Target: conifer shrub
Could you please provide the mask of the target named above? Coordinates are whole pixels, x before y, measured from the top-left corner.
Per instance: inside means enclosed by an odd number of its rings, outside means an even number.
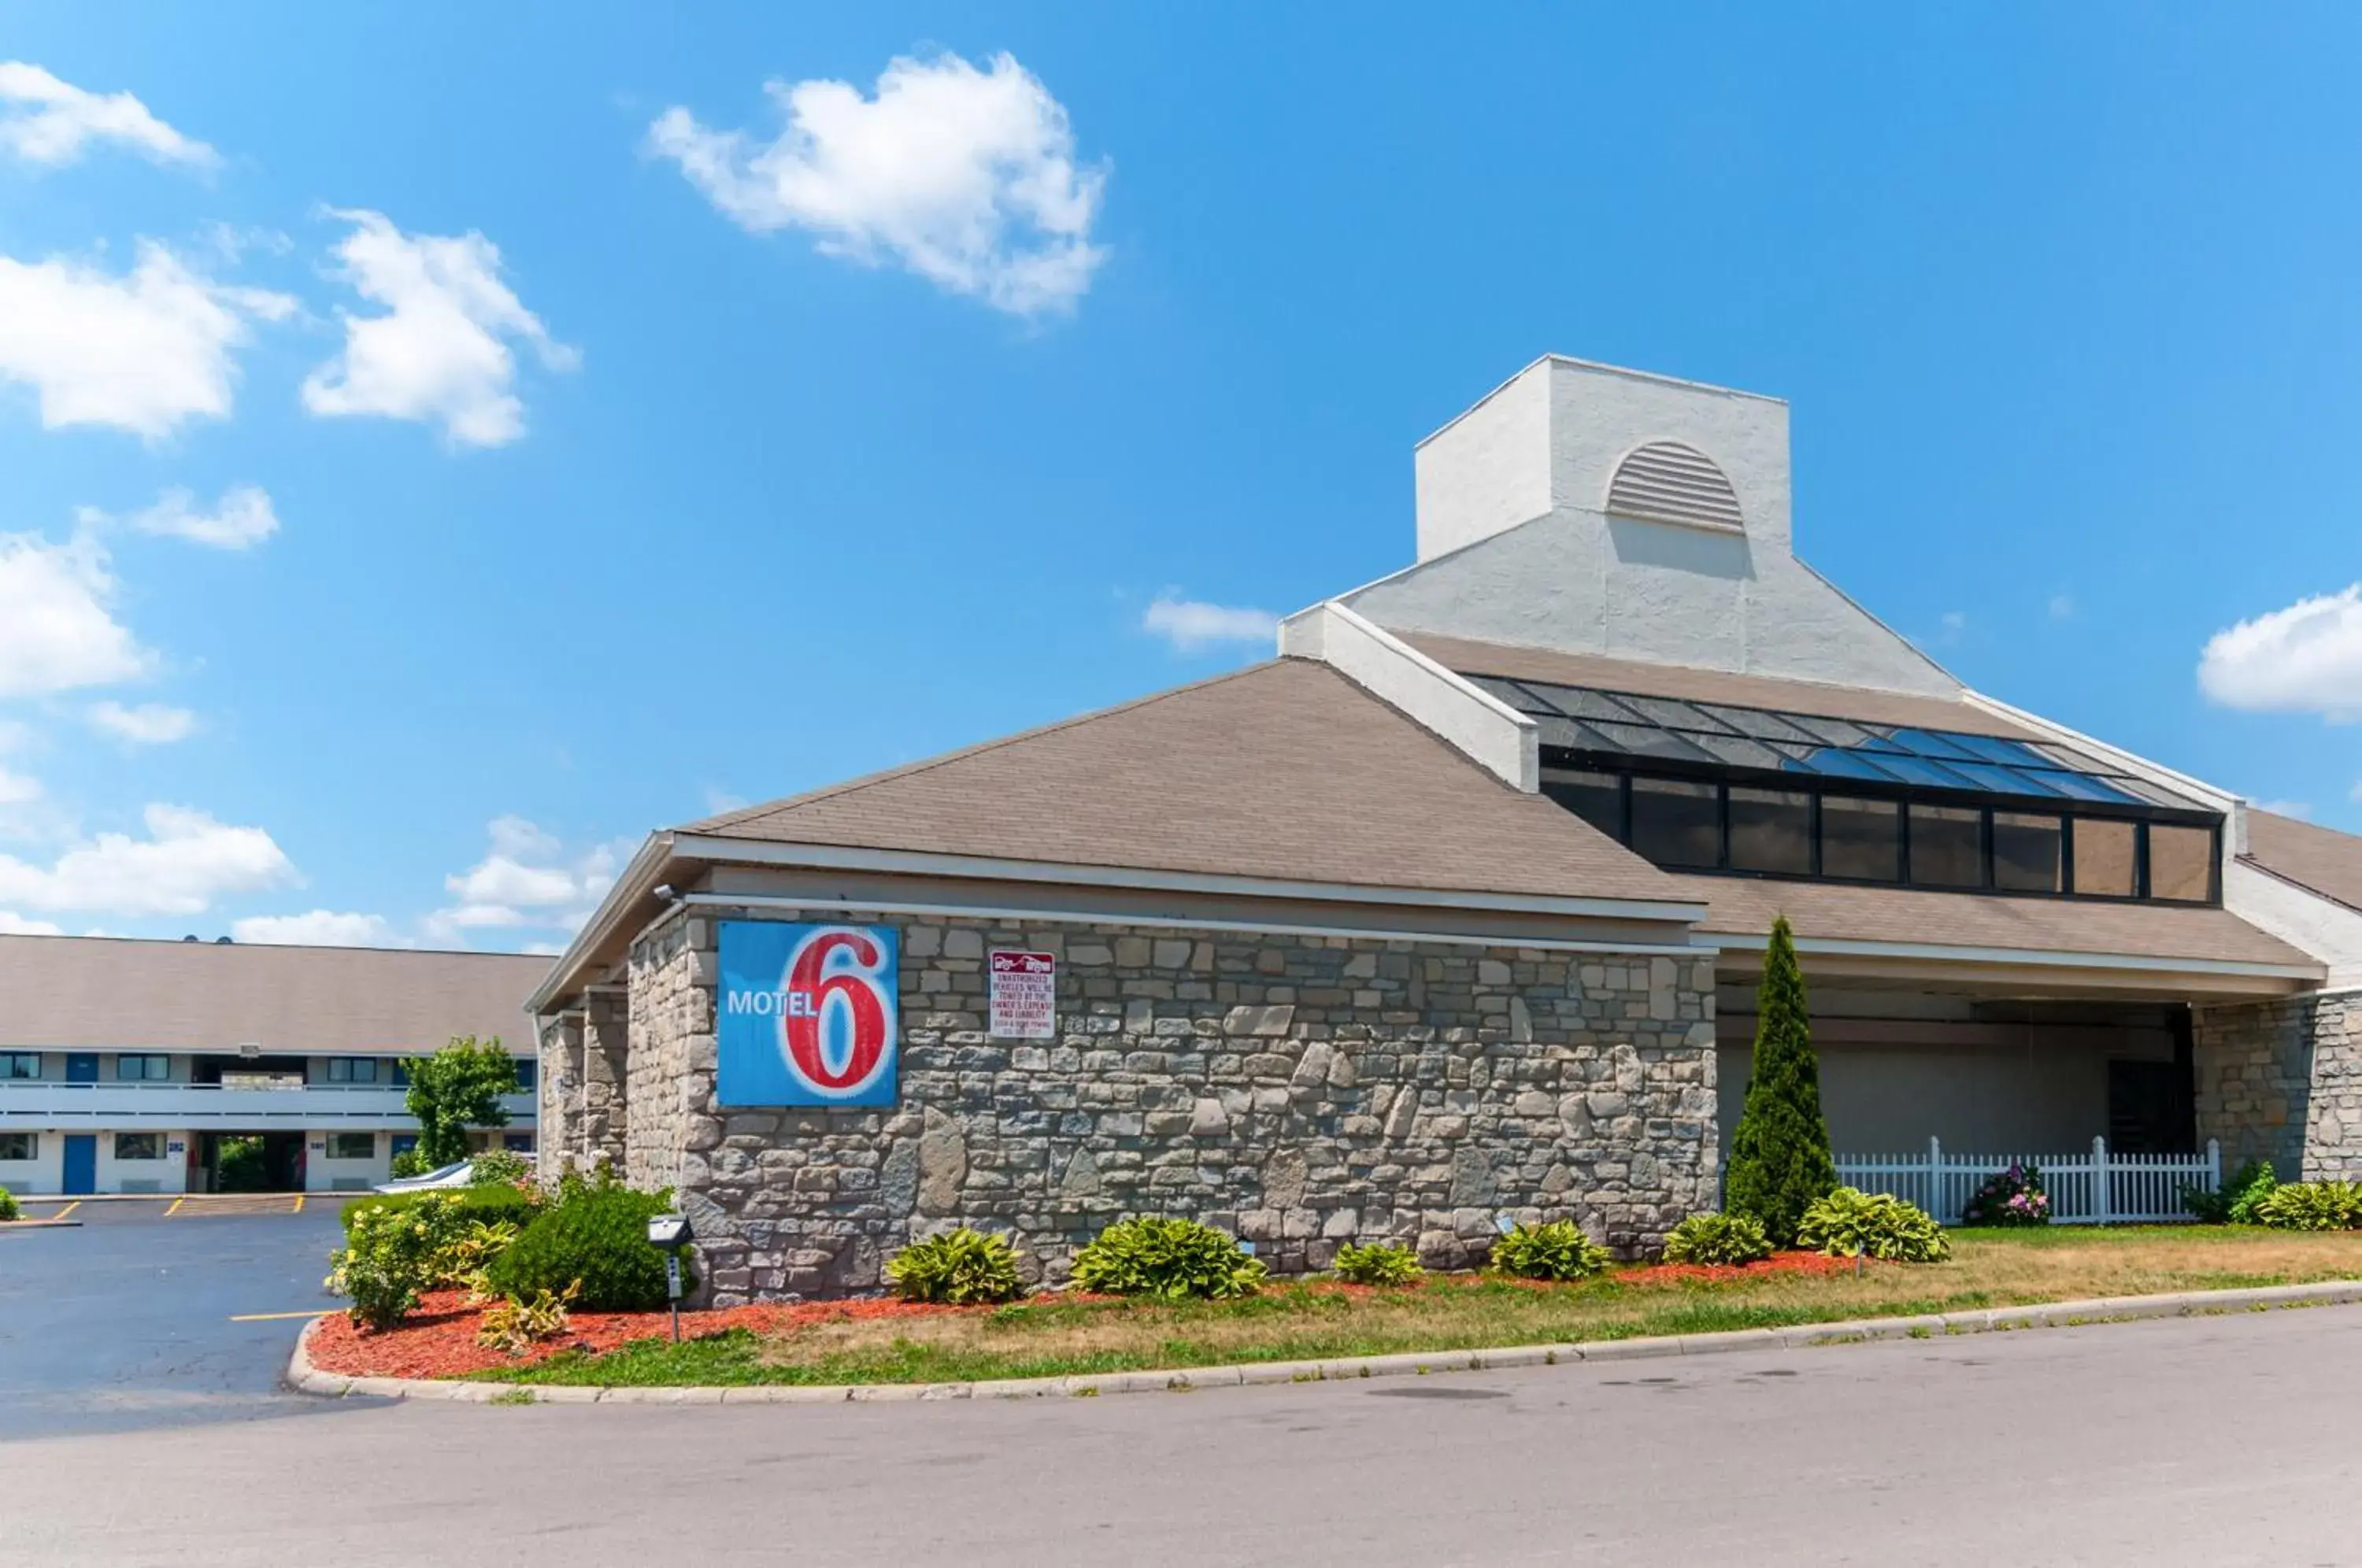
[[[1532,1279],[1564,1282],[1583,1279],[1605,1270],[1612,1260],[1611,1254],[1572,1220],[1557,1220],[1537,1225],[1521,1224],[1498,1238],[1492,1248],[1488,1266],[1493,1273]]]
[[[1014,1300],[1023,1293],[1015,1251],[1004,1237],[963,1227],[925,1238],[900,1252],[886,1264],[888,1279],[903,1300],[957,1305],[1000,1303]]]
[[[1800,1219],[1798,1245],[1833,1256],[1861,1256],[1899,1263],[1937,1263],[1949,1257],[1949,1244],[1941,1226],[1924,1210],[1893,1195],[1867,1193],[1841,1186],[1813,1203]]]
[[[1774,921],[1765,958],[1751,1073],[1738,1125],[1735,1131],[1725,1198],[1725,1211],[1754,1217],[1775,1246],[1794,1243],[1805,1210],[1838,1187],[1818,1088],[1817,1062],[1810,1039],[1806,992],[1788,922],[1783,915]]]
[[[1261,1261],[1242,1252],[1231,1236],[1192,1220],[1164,1217],[1141,1217],[1114,1222],[1076,1254],[1073,1263],[1073,1282],[1083,1289],[1116,1295],[1182,1298],[1223,1299],[1257,1294],[1266,1271]]]
[[[1773,1249],[1760,1221],[1747,1214],[1702,1212],[1686,1217],[1667,1234],[1663,1255],[1666,1262],[1705,1264],[1741,1265],[1772,1256]]]
[[[1380,1242],[1363,1244],[1349,1242],[1341,1247],[1333,1264],[1338,1276],[1349,1283],[1371,1286],[1402,1286],[1416,1283],[1425,1274],[1414,1249],[1407,1244]]]

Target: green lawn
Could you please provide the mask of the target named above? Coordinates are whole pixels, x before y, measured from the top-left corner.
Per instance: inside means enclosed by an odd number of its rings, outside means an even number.
[[[516,1383],[629,1386],[950,1382],[1627,1338],[1938,1312],[2088,1297],[2362,1277],[2362,1232],[2303,1234],[2238,1228],[2155,1227],[2103,1230],[2060,1228],[1953,1231],[1954,1258],[1938,1265],[1870,1265],[1860,1277],[1770,1275],[1716,1284],[1639,1283],[1613,1276],[1570,1286],[1540,1286],[1467,1276],[1436,1276],[1413,1288],[1348,1294],[1317,1282],[1286,1282],[1239,1302],[1066,1301],[1053,1294],[1008,1307],[889,1319],[838,1318],[766,1335],[741,1329],[681,1344],[646,1339],[600,1356],[568,1353],[531,1367],[491,1371],[482,1377]]]

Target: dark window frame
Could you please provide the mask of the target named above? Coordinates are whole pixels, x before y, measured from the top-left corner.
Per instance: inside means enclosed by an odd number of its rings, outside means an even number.
[[[41,1071],[41,1053],[19,1051],[0,1052],[0,1081],[27,1081],[39,1078]]]
[[[2064,899],[2088,902],[2154,904],[2177,908],[2222,907],[2222,817],[2202,812],[2076,800],[2035,799],[2027,796],[1706,765],[1617,753],[1544,747],[1541,787],[1547,795],[1554,770],[1607,775],[1617,778],[1620,833],[1608,835],[1630,846],[1634,778],[1716,785],[1721,830],[1716,865],[1667,867],[1680,873],[1966,893],[2024,899]],[[1812,871],[1808,874],[1733,868],[1729,863],[1729,789],[1734,786],[1811,794]],[[1899,880],[1834,877],[1825,874],[1823,800],[1829,796],[1891,801],[1900,809]],[[1914,803],[1978,809],[1983,878],[1976,887],[1922,885],[1912,880],[1907,810]],[[2060,888],[2055,891],[2000,889],[1994,882],[1992,816],[1997,811],[2062,818]],[[2079,819],[2128,822],[2135,825],[2136,877],[2132,894],[2079,892],[2074,886],[2074,828]],[[2158,898],[2150,891],[2149,826],[2200,828],[2208,833],[2211,845],[2207,897],[2202,900]]]

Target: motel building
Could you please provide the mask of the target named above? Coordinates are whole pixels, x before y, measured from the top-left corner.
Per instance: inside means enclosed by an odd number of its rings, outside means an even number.
[[[1265,663],[950,755],[655,834],[535,994],[547,1149],[680,1191],[718,1300],[873,1288],[895,1249],[955,1223],[1009,1234],[1035,1275],[1059,1278],[1073,1248],[1123,1214],[1187,1213],[1234,1231],[1278,1270],[1322,1267],[1344,1241],[1407,1240],[1433,1265],[1479,1260],[1503,1220],[1573,1217],[1617,1249],[1645,1252],[1684,1213],[1713,1207],[1749,1072],[1756,983],[1773,917],[1790,919],[1809,984],[1827,1120],[1847,1177],[1950,1210],[1992,1161],[2035,1155],[2066,1219],[2171,1217],[2182,1185],[2256,1156],[2290,1177],[2362,1175],[2362,840],[2259,811],[2230,791],[1970,688],[1806,564],[1794,547],[1786,404],[1772,398],[1552,357],[1535,362],[1418,446],[1413,558],[1287,619]]]
[[[537,1099],[519,1001],[546,970],[547,959],[520,955],[0,934],[0,1187],[19,1195],[178,1194],[224,1190],[355,1191],[388,1179],[392,1156],[415,1144],[418,1126],[403,1109],[408,1063],[463,1035],[500,1036],[519,1049],[519,1092],[505,1099],[510,1125],[473,1135],[480,1145],[534,1150]]]

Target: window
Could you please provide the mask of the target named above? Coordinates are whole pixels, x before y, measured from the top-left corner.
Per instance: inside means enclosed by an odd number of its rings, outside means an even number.
[[[2213,898],[2214,839],[2212,829],[2152,823],[2147,824],[2148,850],[2148,891],[2151,898],[2179,901],[2204,902]]]
[[[379,1079],[379,1061],[374,1058],[331,1057],[327,1065],[327,1078],[330,1083],[375,1084]]]
[[[535,1136],[532,1132],[507,1132],[502,1134],[502,1146],[508,1153],[529,1154],[534,1151]]]
[[[122,1081],[168,1081],[171,1077],[170,1056],[160,1055],[121,1055],[116,1057],[116,1077]]]
[[[2012,891],[2057,892],[2063,890],[2063,827],[2061,819],[2052,815],[1995,811],[1991,817],[1994,887]]]
[[[39,1077],[40,1056],[38,1053],[12,1052],[0,1054],[0,1079],[31,1079]]]
[[[415,1151],[419,1139],[419,1134],[397,1132],[391,1135],[390,1145],[390,1155],[398,1156]]]
[[[391,1082],[395,1087],[407,1087],[410,1082],[409,1067],[406,1059],[395,1058],[390,1062],[391,1073]]]
[[[1630,783],[1631,848],[1655,864],[1672,867],[1711,868],[1720,865],[1720,789],[1712,783],[1635,777]]]
[[[376,1135],[372,1132],[334,1132],[329,1135],[327,1155],[332,1160],[370,1160],[376,1156]]]
[[[1734,869],[1807,876],[1813,871],[1812,797],[1805,792],[1766,790],[1733,785],[1728,790],[1729,836],[1729,867]]]
[[[1981,812],[1974,809],[1924,805],[1914,802],[1909,809],[1910,879],[1915,885],[1973,889],[1984,885]]]
[[[1827,794],[1822,798],[1822,874],[1828,878],[1890,882],[1900,879],[1900,806],[1892,801]]]
[[[535,1089],[536,1065],[535,1058],[518,1058],[515,1065],[515,1078],[517,1089],[521,1092],[529,1092]]]
[[[1571,770],[1553,774],[1543,781],[1541,790],[1611,838],[1623,842],[1627,836],[1622,775],[1604,772]]]
[[[163,1157],[161,1134],[154,1132],[118,1132],[114,1135],[114,1158],[118,1161],[148,1161],[160,1160]]]
[[[30,1161],[38,1158],[39,1138],[35,1132],[0,1132],[0,1162]]]
[[[2128,821],[2078,817],[2073,828],[2073,890],[2081,894],[2129,897],[2136,893],[2136,824]]]

